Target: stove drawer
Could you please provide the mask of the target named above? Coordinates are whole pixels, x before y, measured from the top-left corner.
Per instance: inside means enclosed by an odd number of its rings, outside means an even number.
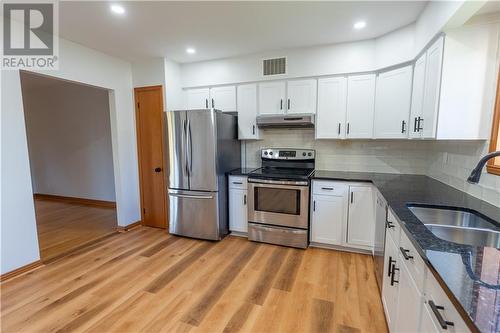
[[[274,244],[300,248],[307,248],[308,244],[308,230],[295,229],[291,228],[248,223],[248,239],[254,241]]]
[[[326,195],[338,196],[342,196],[347,195],[348,191],[348,186],[346,183],[327,181],[320,181],[314,180],[312,186],[313,190],[313,194]]]

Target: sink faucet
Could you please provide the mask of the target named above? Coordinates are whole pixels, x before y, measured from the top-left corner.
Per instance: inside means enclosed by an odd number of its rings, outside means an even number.
[[[472,184],[477,184],[479,181],[483,167],[490,159],[500,156],[500,151],[496,151],[490,153],[486,155],[479,161],[477,165],[472,171],[470,175],[467,179],[467,183],[468,182]]]

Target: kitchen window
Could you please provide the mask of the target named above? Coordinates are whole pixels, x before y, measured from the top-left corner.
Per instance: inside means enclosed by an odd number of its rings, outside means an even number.
[[[497,84],[497,93],[494,113],[493,120],[491,137],[490,142],[490,147],[489,151],[491,152],[500,150],[500,68],[499,72]],[[487,171],[492,174],[500,175],[500,156],[490,160],[487,166]]]

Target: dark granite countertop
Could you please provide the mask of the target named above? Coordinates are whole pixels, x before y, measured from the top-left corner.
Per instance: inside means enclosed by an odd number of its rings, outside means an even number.
[[[375,185],[390,207],[395,216],[402,222],[404,232],[407,234],[424,260],[470,327],[483,333],[500,332],[500,249],[489,247],[482,247],[457,244],[440,239],[433,235],[413,213],[407,208],[407,203],[418,203],[454,207],[464,207],[478,212],[500,223],[500,208],[492,205],[429,177],[420,175],[411,175],[328,171],[316,170],[313,179],[337,180],[371,182]]]
[[[257,169],[258,168],[239,168],[232,170],[226,173],[229,175],[234,176],[245,176],[252,172],[253,171]]]

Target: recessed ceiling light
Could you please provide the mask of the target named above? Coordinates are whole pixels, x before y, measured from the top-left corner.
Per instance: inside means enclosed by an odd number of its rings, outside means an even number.
[[[366,22],[364,21],[360,21],[356,22],[353,26],[354,28],[355,29],[359,30],[365,28],[366,26]]]
[[[110,7],[111,11],[116,14],[123,15],[125,13],[125,9],[121,5],[113,4]]]
[[[186,49],[186,53],[191,54],[195,54],[196,52],[197,51],[193,48],[190,47]]]

